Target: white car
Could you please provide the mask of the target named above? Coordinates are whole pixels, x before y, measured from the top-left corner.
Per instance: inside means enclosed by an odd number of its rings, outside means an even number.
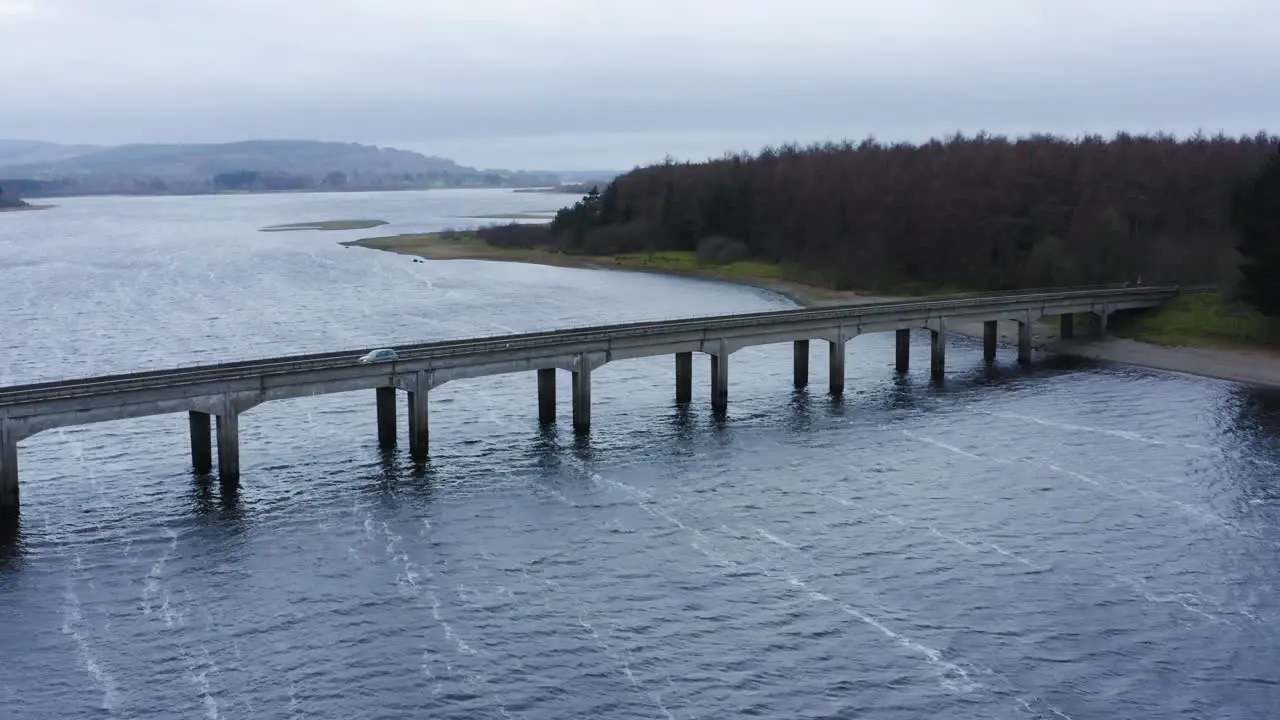
[[[392,362],[396,361],[398,357],[395,351],[389,348],[375,349],[360,358],[360,363]]]

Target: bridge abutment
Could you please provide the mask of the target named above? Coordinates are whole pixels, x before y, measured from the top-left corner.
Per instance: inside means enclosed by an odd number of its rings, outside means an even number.
[[[1029,364],[1032,360],[1032,323],[1028,321],[1018,321],[1018,354],[1017,359],[1020,364]]]
[[[990,320],[983,323],[984,332],[983,335],[983,342],[984,360],[989,363],[993,362],[996,358],[998,341],[998,321],[994,320]]]
[[[1065,340],[1074,338],[1074,314],[1069,313],[1065,313],[1060,316],[1059,339]]]
[[[539,422],[544,425],[554,423],[556,419],[556,368],[544,368],[537,371],[538,406]]]
[[[238,480],[240,475],[239,448],[238,414],[235,410],[229,409],[217,415],[216,422],[218,465],[219,478],[223,482],[234,482]]]
[[[936,380],[941,380],[945,375],[946,337],[945,320],[939,318],[932,323],[935,327],[931,327],[931,377]]]
[[[895,368],[897,373],[901,374],[905,374],[909,371],[910,355],[910,329],[902,328],[895,331]]]
[[[197,411],[189,411],[189,425],[192,467],[194,472],[202,475],[211,473],[213,469],[212,417],[209,413]]]
[[[376,410],[378,437],[380,447],[385,449],[395,447],[397,439],[396,398],[397,391],[395,387],[381,387],[376,389]]]
[[[426,460],[428,453],[429,427],[429,397],[430,383],[427,372],[421,371],[416,373],[412,385],[413,389],[408,392],[408,412],[410,443],[410,453],[413,461],[420,463]]]
[[[0,420],[0,510],[16,511],[19,506],[19,488],[17,440],[8,424]]]
[[[829,341],[829,391],[831,395],[838,396],[843,394],[845,382],[845,366],[847,342],[841,335],[837,340]]]
[[[794,387],[798,389],[808,386],[810,344],[809,340],[798,340],[793,342],[793,381]]]
[[[680,352],[675,354],[675,400],[677,404],[686,404],[692,402],[693,364],[693,352]]]
[[[572,403],[573,427],[576,432],[585,432],[589,430],[591,422],[591,377],[592,369],[585,355],[577,363],[577,369],[572,372]]]
[[[728,394],[728,353],[711,354],[711,397],[713,411],[719,413],[727,412]]]

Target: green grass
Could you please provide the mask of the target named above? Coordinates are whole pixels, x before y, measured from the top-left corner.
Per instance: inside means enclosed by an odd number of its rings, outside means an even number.
[[[510,220],[552,220],[555,214],[550,212],[546,213],[524,212],[522,213],[500,213],[483,215],[465,216],[471,219],[487,219]]]
[[[1266,318],[1249,309],[1229,304],[1217,293],[1183,293],[1166,302],[1159,309],[1125,318],[1117,317],[1111,324],[1110,331],[1116,335],[1163,346],[1230,347],[1280,348],[1280,321]]]
[[[761,261],[745,260],[719,265],[700,263],[693,251],[659,251],[661,252],[623,254],[614,256],[616,263],[622,267],[680,272],[691,272],[728,277],[770,280],[784,279],[784,269],[778,265]]]
[[[892,284],[875,290],[876,294],[893,297],[922,297],[959,296],[976,295],[979,291],[952,285],[927,282],[902,282]]]
[[[353,220],[332,220],[275,225],[259,228],[263,232],[279,232],[312,230],[319,231],[332,231],[366,229],[388,224],[387,221],[367,219],[355,219]]]

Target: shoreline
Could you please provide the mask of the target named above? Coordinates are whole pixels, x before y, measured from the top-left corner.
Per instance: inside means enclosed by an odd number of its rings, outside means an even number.
[[[51,209],[57,207],[55,204],[27,204],[25,205],[0,207],[0,213],[9,212],[25,212]]]
[[[467,260],[526,263],[557,267],[651,273],[728,283],[762,290],[782,297],[802,308],[928,298],[916,296],[891,296],[832,290],[781,278],[756,277],[719,270],[645,266],[632,258],[625,262],[618,258],[567,255],[542,249],[509,249],[493,247],[474,237],[445,238],[436,233],[361,239],[339,243],[344,246],[394,252],[428,260]],[[1280,355],[1261,350],[1206,348],[1187,346],[1162,346],[1119,337],[1060,339],[1058,322],[1041,320],[1033,325],[1033,349],[1043,352],[1233,382],[1265,389],[1280,389]],[[979,321],[962,321],[950,323],[947,331],[975,339],[983,338],[983,324]],[[1016,321],[998,321],[999,344],[1008,346],[1017,336]]]

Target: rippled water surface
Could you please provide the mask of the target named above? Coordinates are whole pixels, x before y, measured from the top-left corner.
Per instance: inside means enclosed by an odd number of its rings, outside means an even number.
[[[954,338],[945,382],[929,383],[925,336],[916,337],[911,374],[895,379],[891,335],[867,335],[849,343],[847,395],[838,402],[825,395],[824,348],[815,342],[811,388],[791,390],[791,347],[770,345],[733,354],[728,418],[710,415],[707,360],[699,359],[693,405],[676,408],[670,357],[611,364],[594,373],[592,434],[576,439],[567,426],[567,377],[558,429],[539,429],[532,374],[451,383],[432,393],[432,458],[424,471],[376,445],[372,394],[356,393],[265,404],[241,418],[243,482],[238,492],[190,474],[185,416],[166,416],[50,431],[20,444],[24,508],[17,536],[0,542],[0,718],[694,718],[1259,718],[1280,715],[1280,399],[1227,383],[1046,358],[1023,370],[1007,348],[989,369],[976,342]],[[335,240],[469,224],[462,216],[555,208],[567,197],[492,191],[66,200],[56,210],[0,216],[0,384],[222,360],[604,322],[788,307],[787,301],[750,289],[662,277],[474,262],[414,263],[407,257],[339,246]],[[375,216],[393,223],[372,232],[259,234],[263,224]]]

